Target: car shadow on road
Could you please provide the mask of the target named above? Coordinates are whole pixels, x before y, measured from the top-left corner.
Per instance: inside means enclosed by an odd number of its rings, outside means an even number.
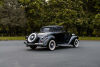
[[[29,48],[25,50],[29,51],[50,51],[48,48],[44,47],[39,47],[35,49],[31,49]],[[71,49],[74,47],[68,46],[64,47],[60,46],[61,47],[56,47],[56,49],[54,51],[60,50]]]

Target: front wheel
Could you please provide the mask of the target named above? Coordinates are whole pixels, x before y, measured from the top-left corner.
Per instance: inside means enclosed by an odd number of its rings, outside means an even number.
[[[55,50],[56,46],[56,44],[55,40],[50,40],[48,44],[48,49],[52,51]]]
[[[31,49],[36,49],[37,46],[32,46],[34,45],[30,46]]]
[[[73,45],[74,48],[79,47],[79,40],[77,39],[75,39],[72,45]]]

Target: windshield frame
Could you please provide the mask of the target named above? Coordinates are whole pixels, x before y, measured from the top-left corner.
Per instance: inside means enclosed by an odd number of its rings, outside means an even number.
[[[63,27],[42,27],[40,30],[40,32],[44,32],[42,33],[47,32],[64,32],[64,31]],[[49,30],[45,31],[42,30],[45,28],[49,28]]]
[[[42,27],[40,30],[40,32],[52,32],[51,27]],[[44,29],[48,29],[49,30],[44,30]]]

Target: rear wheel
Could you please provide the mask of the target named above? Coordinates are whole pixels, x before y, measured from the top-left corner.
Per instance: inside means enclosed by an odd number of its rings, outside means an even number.
[[[74,48],[79,47],[79,40],[77,39],[75,39],[72,44]]]
[[[32,48],[30,49],[36,49],[37,46],[32,46],[34,45],[28,47]]]
[[[56,44],[55,40],[50,40],[48,44],[48,49],[52,51],[55,50],[56,46]]]

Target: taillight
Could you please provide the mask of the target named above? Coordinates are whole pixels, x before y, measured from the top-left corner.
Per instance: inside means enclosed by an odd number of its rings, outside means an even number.
[[[27,39],[29,37],[27,36],[24,38]]]

